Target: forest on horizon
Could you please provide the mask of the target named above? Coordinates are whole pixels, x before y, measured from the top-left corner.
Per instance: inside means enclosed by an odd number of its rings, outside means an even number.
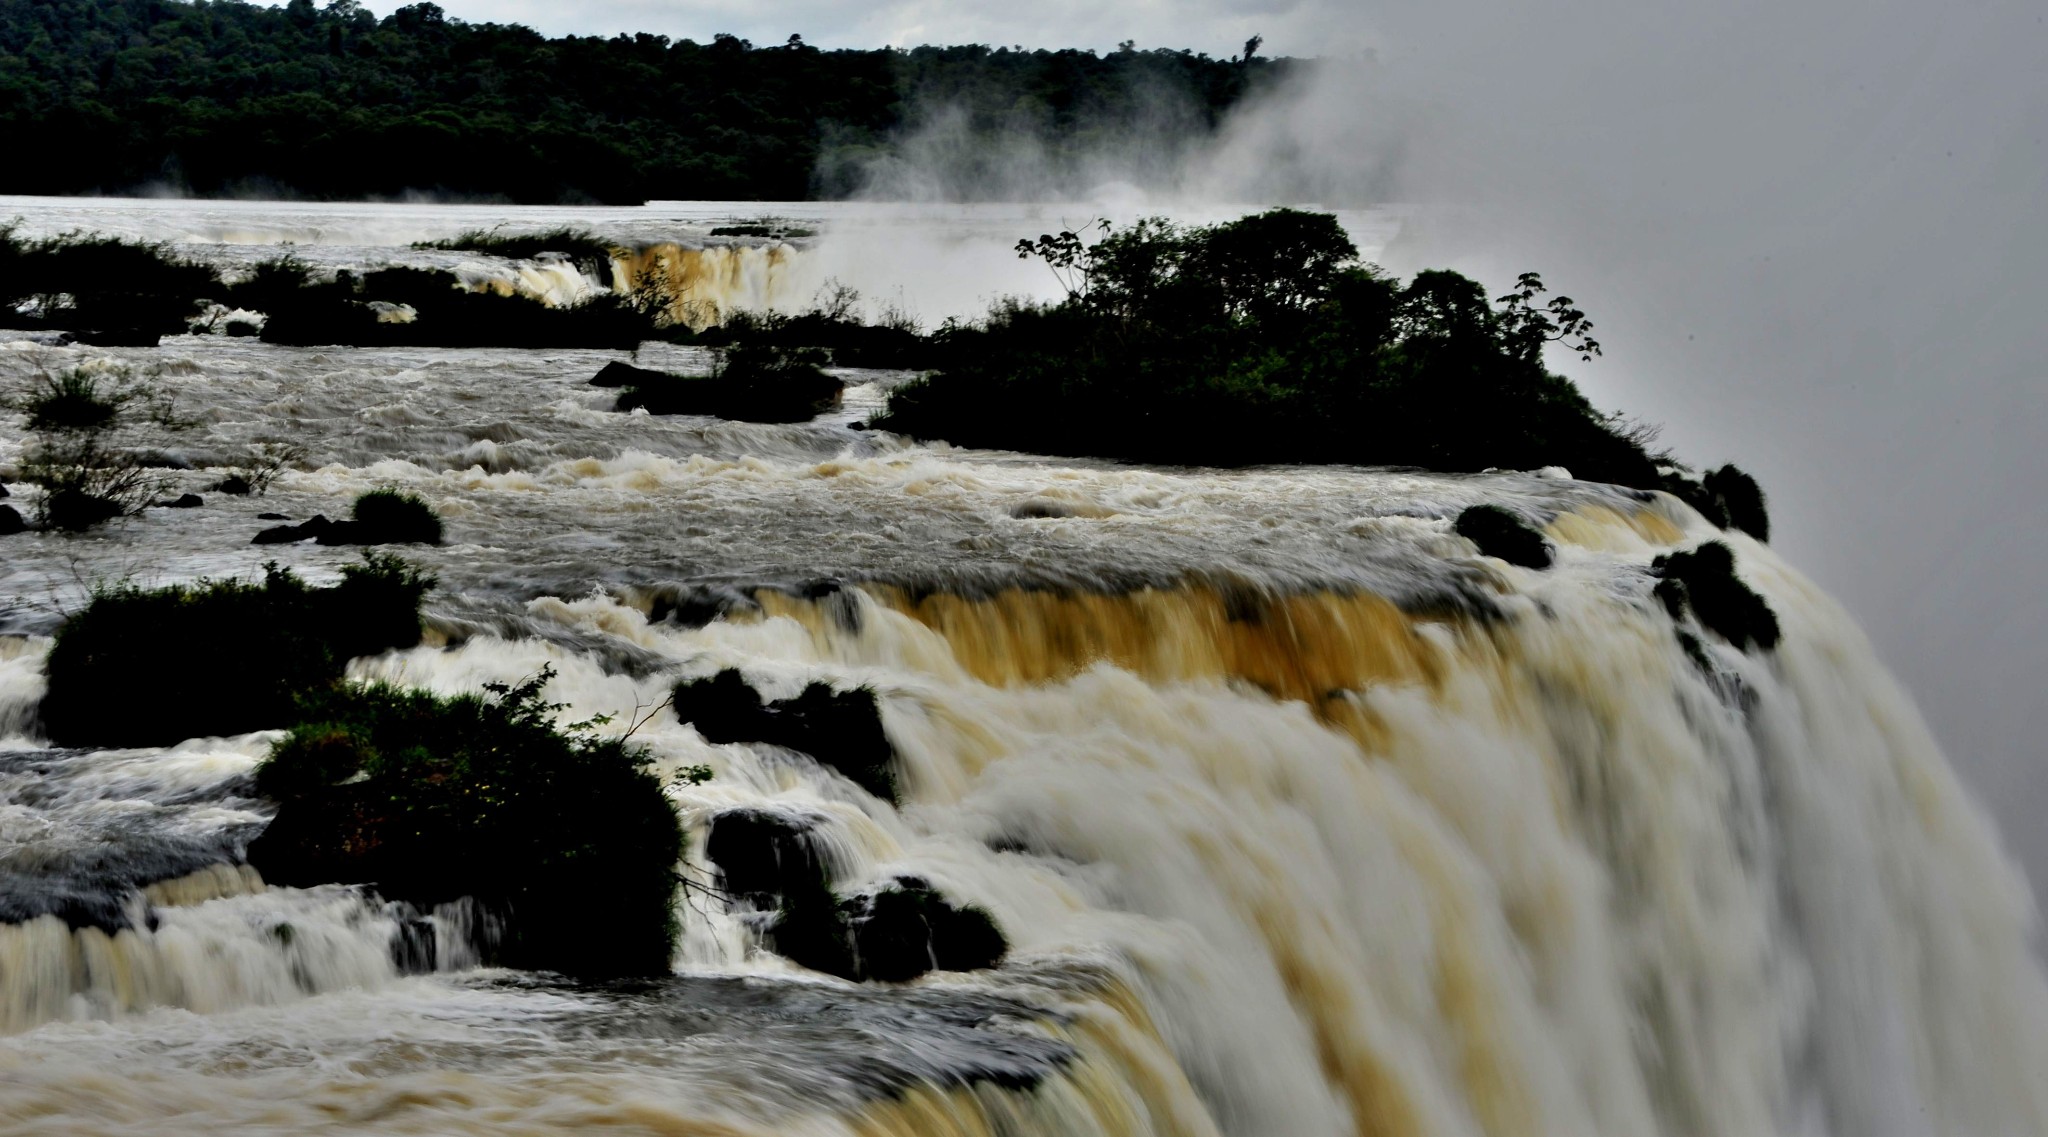
[[[1081,173],[1092,155],[1187,146],[1207,137],[1232,107],[1307,63],[1246,53],[1227,59],[1185,50],[1024,50],[981,45],[819,50],[798,37],[764,47],[724,34],[703,43],[652,35],[548,38],[525,26],[461,21],[424,2],[379,19],[352,0],[294,0],[277,8],[233,0],[0,0],[0,144],[14,159],[0,169],[0,194],[158,193],[355,200],[416,194],[529,203],[637,203],[652,199],[798,200],[852,196],[868,188],[875,172],[942,151],[959,197],[997,194],[1003,150],[1054,172]]]

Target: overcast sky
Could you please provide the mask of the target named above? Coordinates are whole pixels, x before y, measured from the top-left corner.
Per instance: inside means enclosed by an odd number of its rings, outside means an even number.
[[[1241,124],[1214,162],[1221,186],[1298,162],[1327,163],[1326,182],[1370,177],[1373,192],[1424,203],[1448,221],[1415,231],[1387,256],[1394,269],[1447,263],[1501,284],[1535,267],[1594,314],[1607,358],[1567,368],[1599,403],[1663,422],[1682,457],[1751,467],[1772,492],[1779,548],[1846,602],[1918,698],[1957,765],[1993,808],[2040,890],[2048,881],[2048,599],[2048,37],[2048,6],[2037,0],[1715,0],[1396,0],[1302,3],[1273,0],[1154,2],[607,0],[570,6],[533,0],[444,0],[452,15],[528,23],[550,33],[643,30],[703,40],[722,30],[768,44],[798,32],[822,47],[974,42],[1107,49],[1122,40],[1231,55],[1255,32],[1271,54],[1350,54],[1371,47],[1379,65],[1331,69],[1326,86]]]

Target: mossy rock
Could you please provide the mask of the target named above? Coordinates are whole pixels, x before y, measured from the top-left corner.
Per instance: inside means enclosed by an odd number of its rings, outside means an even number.
[[[793,698],[765,702],[736,669],[727,669],[709,678],[685,682],[674,688],[672,705],[679,719],[694,726],[707,741],[718,743],[747,742],[764,743],[798,751],[843,774],[869,792],[888,801],[896,802],[895,753],[881,724],[877,695],[866,687],[841,692],[822,682],[812,682]]]
[[[1455,532],[1476,544],[1483,555],[1497,558],[1511,564],[1539,570],[1548,568],[1554,561],[1554,551],[1545,538],[1518,515],[1499,506],[1483,504],[1467,508],[1460,513],[1453,526]]]

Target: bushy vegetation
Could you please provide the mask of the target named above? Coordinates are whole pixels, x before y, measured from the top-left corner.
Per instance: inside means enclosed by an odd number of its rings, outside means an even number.
[[[1405,465],[1450,471],[1565,465],[1580,478],[1644,487],[1658,485],[1657,463],[1617,421],[1596,411],[1568,380],[1545,369],[1543,351],[1552,342],[1589,357],[1600,352],[1584,313],[1563,296],[1542,303],[1543,282],[1532,274],[1491,304],[1479,284],[1450,271],[1425,271],[1403,285],[1364,264],[1332,215],[1279,209],[1210,227],[1185,227],[1154,218],[1117,231],[1102,223],[1098,241],[1070,231],[1020,243],[1020,255],[1044,259],[1066,286],[1067,299],[1050,305],[1005,304],[977,324],[942,329],[935,337],[938,373],[895,391],[875,427],[967,445],[1156,462],[1222,465],[1293,462]]]
[[[651,413],[705,415],[750,422],[781,423],[806,421],[838,404],[843,391],[842,382],[821,370],[827,358],[818,350],[748,343],[725,351],[711,376],[699,377],[676,375],[616,364],[608,366],[594,382],[625,386],[615,405],[621,412],[643,407]]]
[[[579,304],[551,307],[532,297],[468,291],[453,273],[417,268],[389,268],[358,275],[344,271],[333,281],[311,282],[272,297],[262,335],[265,342],[291,345],[569,347],[632,349],[645,339],[662,337],[653,315],[624,296],[603,292]]]
[[[1496,505],[1482,504],[1464,509],[1454,522],[1454,532],[1476,543],[1483,555],[1495,557],[1514,565],[1536,569],[1548,569],[1554,558],[1554,551],[1542,535],[1515,513]]]
[[[1675,621],[1683,619],[1688,612],[1705,628],[1741,650],[1775,648],[1782,635],[1776,616],[1765,600],[1737,577],[1733,552],[1724,542],[1714,541],[1689,550],[1655,558],[1652,569],[1660,578],[1653,591]]]
[[[704,43],[653,35],[546,38],[523,26],[465,23],[430,2],[400,7],[382,19],[352,0],[295,0],[279,6],[173,0],[5,0],[0,3],[0,129],[11,154],[63,160],[17,160],[0,167],[0,193],[69,193],[167,185],[199,194],[289,192],[306,197],[355,198],[420,190],[538,202],[637,202],[651,198],[792,200],[853,189],[927,105],[954,107],[969,134],[1024,130],[1051,140],[1049,159],[1136,139],[1156,149],[1161,106],[1177,107],[1187,134],[1203,132],[1232,104],[1288,69],[1287,61],[1219,59],[1177,51],[1021,51],[978,47],[818,51],[797,39],[760,47],[724,34]]]
[[[721,323],[696,334],[696,342],[707,346],[738,345],[784,349],[815,349],[827,352],[832,363],[838,366],[916,370],[925,367],[934,357],[931,341],[921,333],[917,323],[899,309],[889,308],[873,324],[858,317],[859,293],[845,286],[827,286],[810,309],[794,314],[744,311],[732,313]]]
[[[471,229],[452,238],[414,243],[414,248],[469,252],[512,259],[534,259],[546,253],[560,254],[583,266],[608,268],[616,245],[588,230],[572,227],[559,227],[549,230],[530,233],[506,233],[500,230]]]
[[[151,464],[149,444],[185,425],[174,414],[169,397],[127,367],[80,366],[57,372],[37,370],[21,387],[0,400],[0,408],[20,414],[31,437],[20,464],[21,479],[37,489],[31,512],[37,527],[73,534],[146,509],[173,483]]]
[[[280,727],[298,721],[298,699],[336,683],[349,659],[416,645],[421,639],[420,605],[433,580],[396,557],[374,555],[343,569],[343,579],[333,587],[311,588],[288,569],[268,565],[263,582],[213,581],[148,589],[125,585],[102,588],[60,627],[46,666],[49,687],[39,710],[44,732],[59,746],[145,746]]]
[[[495,962],[585,976],[666,974],[676,931],[674,896],[683,842],[681,827],[644,750],[618,738],[598,738],[587,724],[560,725],[541,693],[553,672],[546,670],[521,685],[488,684],[487,695],[446,697],[385,686],[331,686],[310,692],[301,700],[298,722],[257,771],[257,790],[282,804],[276,820],[249,849],[250,862],[273,884],[362,883],[386,896],[425,905],[471,895],[508,919]]]
[[[353,529],[346,534],[347,540],[325,542],[369,544],[402,543],[440,544],[444,527],[439,517],[425,500],[415,494],[388,487],[358,495],[352,506]]]
[[[676,715],[712,743],[759,742],[799,751],[836,770],[875,796],[892,802],[896,801],[895,752],[883,729],[876,694],[866,687],[839,692],[824,682],[811,682],[794,698],[769,701],[763,699],[736,669],[727,669],[708,678],[683,682],[673,690],[672,706]]]
[[[8,327],[61,329],[89,333],[119,332],[153,345],[158,335],[182,333],[199,300],[220,296],[224,288],[213,268],[187,260],[162,244],[134,242],[93,233],[70,233],[41,238],[23,237],[18,222],[0,223],[0,319]]]

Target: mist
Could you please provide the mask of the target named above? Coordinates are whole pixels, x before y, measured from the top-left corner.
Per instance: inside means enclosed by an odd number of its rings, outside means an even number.
[[[2048,328],[2034,284],[2047,260],[2048,25],[2035,4],[1773,4],[1752,0],[1709,6],[1574,0],[1540,7],[1492,0],[1455,5],[1393,4],[1359,15],[1328,6],[1295,18],[1317,28],[1324,62],[1250,101],[1163,172],[1158,148],[1139,156],[1065,151],[1058,166],[1027,130],[969,161],[971,137],[939,107],[870,193],[900,199],[1092,200],[1104,216],[1156,210],[1189,217],[1247,204],[1392,205],[1402,219],[1398,238],[1367,250],[1392,271],[1454,267],[1497,287],[1532,269],[1593,314],[1606,357],[1553,359],[1599,405],[1665,425],[1664,442],[1695,466],[1733,461],[1759,475],[1771,495],[1778,546],[1849,608],[1905,683],[2037,885],[2048,883],[2048,777],[2039,740],[2048,736],[2048,604],[2041,597],[2048,529]],[[985,238],[917,252],[914,271],[953,299],[1028,288],[1000,250]]]
[[[1497,286],[1532,268],[1594,315],[1607,355],[1591,364],[1554,359],[1598,404],[1667,425],[1664,441],[1693,464],[1734,461],[1758,474],[1771,494],[1778,546],[1848,606],[1919,701],[1947,751],[1992,810],[2039,891],[2048,880],[2048,777],[2041,740],[2048,735],[2048,603],[2041,598],[2048,530],[2048,332],[2037,287],[2047,256],[2048,27],[2038,4],[1670,4],[1577,0],[1557,4],[1388,5],[1351,28],[1374,51],[1370,63],[1318,71],[1311,86],[1239,116],[1190,182],[1212,196],[1264,201],[1364,195],[1411,205],[1401,236],[1382,254],[1389,270],[1455,266]]]

